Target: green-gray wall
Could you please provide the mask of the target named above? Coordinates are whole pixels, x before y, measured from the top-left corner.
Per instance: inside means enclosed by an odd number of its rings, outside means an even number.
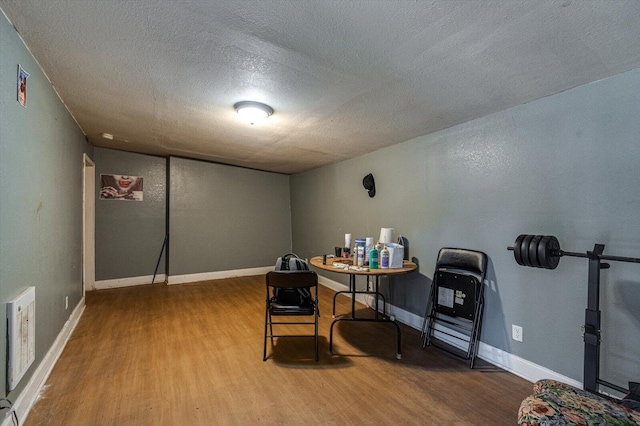
[[[564,258],[554,271],[519,267],[507,248],[520,233],[556,235],[565,250],[586,252],[596,243],[606,244],[605,253],[640,258],[640,69],[616,77],[590,84],[331,166],[291,177],[292,197],[293,249],[304,257],[331,252],[335,245],[341,245],[347,232],[359,237],[379,235],[380,227],[392,227],[410,241],[409,254],[421,264],[419,274],[394,280],[392,303],[412,313],[423,316],[438,249],[447,246],[484,250],[490,257],[489,284],[487,288],[482,342],[581,382],[583,345],[581,334],[587,293],[587,263],[584,259]],[[612,262],[612,268],[602,272],[603,345],[601,378],[623,386],[640,374],[640,266]],[[369,198],[361,180],[370,171],[376,179],[377,197]],[[511,324],[524,326],[524,343],[511,341]]]
[[[101,148],[95,148],[96,178],[96,225],[95,229],[96,251],[96,281],[112,279],[153,276],[160,255],[166,231],[166,158]],[[144,192],[143,201],[99,200],[101,174],[119,174],[143,177]],[[165,274],[165,256],[163,251],[157,273]]]
[[[173,276],[269,266],[274,264],[277,257],[291,250],[291,220],[289,176],[194,160],[170,157],[169,219],[170,225],[169,250],[169,275]]]
[[[29,286],[36,286],[35,361],[9,398],[15,400],[51,346],[82,297],[82,230],[83,152],[92,155],[92,147],[85,142],[85,137],[24,45],[9,22],[2,16],[0,20],[0,297],[4,318],[6,303]],[[31,74],[27,81],[27,107],[23,108],[16,100],[17,74],[18,63]],[[1,326],[0,347],[0,359],[6,360],[6,328]],[[6,385],[6,371],[0,367],[0,383]],[[69,296],[69,308],[65,311],[65,299]]]
[[[419,273],[394,280],[392,303],[412,313],[423,315],[437,250],[446,245],[484,250],[491,258],[482,342],[577,380],[582,380],[582,326],[586,301],[587,266],[583,259],[564,258],[556,271],[518,267],[506,249],[520,233],[556,234],[567,251],[587,251],[597,242],[607,244],[606,254],[640,257],[640,173],[636,172],[640,157],[640,70],[636,70],[331,166],[290,177],[180,158],[170,158],[170,275],[183,275],[266,266],[292,248],[303,257],[329,252],[343,241],[344,233],[377,237],[381,226],[392,226],[410,241],[409,255],[420,263]],[[82,297],[82,154],[94,151],[9,23],[2,17],[0,27],[0,298],[5,303],[30,285],[36,286],[36,362],[10,397],[16,398]],[[603,378],[621,385],[640,376],[640,282],[637,265],[612,263],[612,268],[603,272]],[[159,232],[164,206],[150,216],[135,213],[135,202],[110,206],[97,202],[97,280],[152,274],[152,269],[127,257],[127,263],[107,253],[133,242],[127,234],[108,242],[102,234],[121,218],[134,218],[139,227],[153,221],[152,239],[143,248],[154,268],[163,235]],[[120,173],[109,165],[146,177],[159,176],[161,159],[96,149],[98,173]],[[30,73],[27,109],[16,102],[16,76],[18,62]],[[361,184],[362,177],[371,171],[376,179],[378,195],[371,200]],[[517,343],[510,339],[511,323],[524,326],[524,343]],[[6,330],[0,337],[0,356],[6,357]],[[69,296],[69,310],[64,309],[64,297]],[[0,369],[1,382],[6,382],[5,369]]]

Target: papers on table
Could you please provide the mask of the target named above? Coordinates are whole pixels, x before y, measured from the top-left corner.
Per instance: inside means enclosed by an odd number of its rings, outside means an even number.
[[[365,272],[369,270],[369,268],[345,264],[346,263],[335,262],[334,264],[333,262],[333,267],[337,269],[351,270],[359,272]]]

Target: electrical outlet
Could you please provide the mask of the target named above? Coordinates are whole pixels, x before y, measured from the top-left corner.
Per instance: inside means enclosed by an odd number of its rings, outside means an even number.
[[[67,295],[65,298],[65,310],[68,310],[69,303],[69,299]]]
[[[520,342],[523,342],[523,330],[522,326],[512,325],[512,336],[513,340]]]

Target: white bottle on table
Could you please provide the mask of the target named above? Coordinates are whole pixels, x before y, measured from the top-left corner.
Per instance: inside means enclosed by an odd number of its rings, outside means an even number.
[[[390,254],[389,251],[386,246],[385,246],[380,253],[380,268],[383,269],[388,269],[389,267],[389,258]]]

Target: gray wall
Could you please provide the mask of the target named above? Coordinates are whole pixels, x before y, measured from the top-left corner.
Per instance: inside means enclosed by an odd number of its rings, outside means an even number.
[[[291,222],[289,176],[200,161],[171,157],[170,162],[169,218],[170,224],[169,251],[169,275],[180,275],[268,266],[274,264],[277,257],[291,250]]]
[[[586,302],[586,261],[566,257],[555,272],[517,266],[507,248],[519,233],[541,233],[557,235],[566,250],[586,251],[596,242],[607,244],[606,254],[640,257],[639,176],[636,165],[640,160],[640,70],[636,70],[332,166],[292,177],[185,159],[171,158],[170,209],[171,241],[170,274],[176,275],[266,266],[292,247],[304,258],[327,252],[342,242],[344,233],[377,237],[380,226],[392,226],[410,241],[409,253],[420,265],[419,274],[395,279],[392,303],[422,316],[437,250],[446,245],[484,250],[491,258],[482,341],[577,380],[582,380],[582,344],[580,327]],[[0,166],[0,297],[4,303],[29,286],[36,285],[36,363],[9,398],[16,399],[82,296],[82,153],[94,151],[9,23],[0,17]],[[640,283],[638,266],[613,263],[612,269],[603,272],[603,378],[621,384],[640,376]],[[130,252],[149,255],[151,267],[130,260],[122,272],[111,271],[107,264],[124,265],[105,250],[129,249],[133,239],[127,234],[109,243],[101,232],[112,229],[118,219],[137,218],[140,224],[163,223],[164,208],[136,217],[135,203],[124,202],[97,220],[97,280],[152,273],[164,233],[144,229],[158,240],[145,242],[145,247]],[[132,174],[158,177],[161,159],[96,150],[98,173],[110,163]],[[16,69],[19,62],[30,72],[27,109],[16,103]],[[378,196],[370,200],[361,184],[362,177],[371,171],[377,179]],[[510,324],[524,326],[524,343],[510,341]],[[6,357],[6,330],[0,337],[0,357]],[[64,309],[64,297],[69,296],[69,310]],[[0,380],[5,383],[5,370],[0,368]]]
[[[506,249],[520,233],[557,235],[564,250],[585,252],[596,243],[606,244],[605,254],[640,257],[640,172],[640,69],[625,74],[568,91],[351,160],[291,177],[294,250],[304,256],[324,253],[343,243],[344,233],[377,237],[380,227],[393,227],[410,241],[410,254],[421,264],[416,276],[396,279],[392,303],[416,314],[423,315],[438,250],[446,245],[486,251],[490,258],[489,286],[487,290],[482,341],[581,382],[583,343],[581,336],[587,289],[587,263],[584,259],[564,258],[555,271],[519,267]],[[602,274],[603,348],[602,378],[626,387],[628,380],[640,378],[640,266],[616,263]],[[371,200],[360,182],[369,171],[375,175],[378,195]],[[511,324],[524,326],[524,343],[511,341]]]
[[[96,182],[96,280],[136,277],[153,275],[161,250],[166,230],[166,158],[101,148],[95,148]],[[119,174],[143,177],[144,191],[143,201],[128,201],[100,200],[100,174]],[[165,274],[164,252],[158,270],[158,274]]]
[[[85,137],[12,27],[4,17],[0,16],[0,126],[0,297],[4,319],[6,303],[29,286],[36,286],[36,360],[9,398],[14,400],[24,387],[60,332],[67,319],[82,297],[82,175],[83,153],[92,154],[92,147],[85,142]],[[27,83],[27,108],[23,108],[16,100],[16,77],[18,63],[30,73]],[[6,360],[6,327],[0,327],[0,359]],[[6,382],[5,368],[0,368],[0,383],[4,386]],[[65,311],[65,299],[69,296],[69,308]]]

